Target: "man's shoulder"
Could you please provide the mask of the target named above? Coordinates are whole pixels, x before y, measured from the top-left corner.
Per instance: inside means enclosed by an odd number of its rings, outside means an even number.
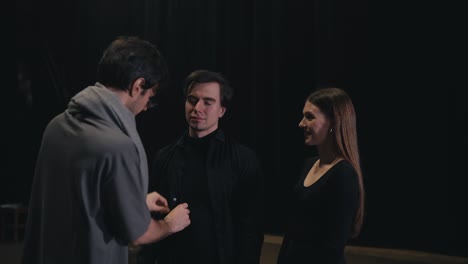
[[[223,132],[221,141],[225,143],[223,144],[227,144],[235,147],[241,150],[242,151],[251,152],[255,152],[253,148],[240,140],[239,139],[228,134],[224,132]]]
[[[158,153],[166,153],[173,150],[177,147],[178,143],[176,142],[178,141],[167,144],[163,146],[158,149]]]
[[[255,150],[250,146],[242,142],[236,138],[228,136],[226,136],[225,139],[224,144],[229,145],[229,149],[233,150],[241,160],[248,160],[252,161],[257,159],[257,154]]]
[[[178,138],[178,139],[174,141],[162,146],[158,148],[157,148],[156,152],[155,159],[159,159],[163,156],[166,156],[178,149],[181,145],[181,138]]]
[[[237,144],[240,150],[243,152],[249,153],[253,155],[256,153],[254,149],[251,147],[243,143],[237,142]]]

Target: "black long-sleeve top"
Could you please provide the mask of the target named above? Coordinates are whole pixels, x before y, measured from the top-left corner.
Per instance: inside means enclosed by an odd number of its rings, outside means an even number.
[[[359,195],[358,176],[351,164],[344,160],[340,161],[331,168],[311,186],[305,187],[304,181],[310,169],[318,158],[311,158],[306,161],[300,177],[293,190],[294,196],[288,227],[279,253],[278,264],[310,263],[327,264],[342,264],[346,263],[344,252],[347,243],[351,236],[353,222],[359,203]]]
[[[196,217],[189,227],[157,243],[160,247],[153,249],[158,255],[158,263],[213,263],[213,259],[220,264],[258,264],[263,241],[263,178],[259,162],[254,152],[224,134],[222,130],[219,129],[207,137],[207,142],[190,139],[187,132],[176,142],[160,150],[154,160],[150,177],[150,191],[156,191],[168,199],[171,209],[180,203],[187,202],[191,211],[191,217]],[[206,249],[210,247],[212,251],[198,257],[211,259],[196,259],[195,252],[190,253],[194,258],[184,262],[185,257],[179,256],[196,248]],[[195,241],[209,244],[203,245],[186,242]],[[201,182],[194,182],[193,177],[199,178]],[[204,218],[208,222],[202,222]],[[200,238],[201,234],[206,237]],[[194,238],[189,236],[199,236]],[[146,246],[144,251],[148,251]]]

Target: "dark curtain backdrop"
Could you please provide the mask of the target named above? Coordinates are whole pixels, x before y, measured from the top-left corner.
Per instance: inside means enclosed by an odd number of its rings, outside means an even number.
[[[178,137],[185,127],[182,92],[183,79],[192,70],[204,68],[225,73],[235,89],[234,102],[220,124],[232,135],[257,151],[265,173],[265,208],[266,214],[265,233],[282,234],[290,206],[289,192],[304,157],[314,154],[314,149],[304,147],[302,131],[297,127],[306,95],[317,85],[338,86],[348,91],[354,101],[357,113],[359,140],[367,197],[366,218],[361,236],[350,243],[357,245],[411,249],[454,255],[468,256],[467,228],[464,213],[468,196],[460,185],[467,172],[461,172],[464,159],[449,155],[452,146],[467,146],[466,133],[459,124],[467,120],[462,100],[454,122],[449,122],[448,111],[456,103],[448,100],[448,90],[428,91],[423,80],[432,78],[418,71],[427,61],[427,49],[417,41],[420,25],[406,22],[403,6],[376,6],[370,1],[268,0],[199,0],[195,1],[165,0],[106,0],[44,1],[16,0],[15,43],[10,42],[12,53],[4,63],[8,68],[6,100],[3,105],[4,125],[2,147],[8,155],[3,161],[6,173],[1,178],[1,202],[28,202],[33,168],[43,129],[49,120],[64,109],[70,97],[95,81],[96,66],[104,48],[118,35],[137,35],[157,44],[167,59],[170,70],[170,78],[159,98],[159,108],[140,114],[137,118],[139,129],[150,160],[157,149]]]

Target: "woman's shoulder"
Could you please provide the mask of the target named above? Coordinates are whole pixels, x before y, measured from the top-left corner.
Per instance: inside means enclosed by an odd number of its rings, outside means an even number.
[[[357,173],[355,169],[352,165],[351,163],[346,160],[341,160],[330,169],[331,175],[333,180],[341,182],[346,184],[357,183],[358,177],[357,178]]]
[[[343,159],[338,162],[332,167],[339,171],[343,173],[351,173],[356,174],[356,171],[350,162],[344,159]]]

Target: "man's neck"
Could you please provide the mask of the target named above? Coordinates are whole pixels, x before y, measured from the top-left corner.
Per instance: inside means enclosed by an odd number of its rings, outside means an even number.
[[[216,128],[212,130],[200,131],[196,131],[190,128],[189,129],[189,137],[194,138],[203,138],[207,136],[215,133],[218,129],[218,127],[216,127]]]

